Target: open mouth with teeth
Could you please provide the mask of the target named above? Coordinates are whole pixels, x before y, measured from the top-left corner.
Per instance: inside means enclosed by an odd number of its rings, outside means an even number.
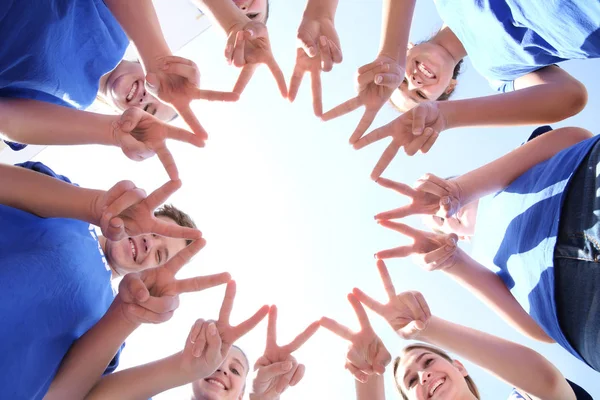
[[[204,380],[208,383],[224,390],[228,390],[224,383],[219,380],[212,378],[208,378]]]
[[[134,97],[135,99],[139,86],[139,81],[134,81],[128,94],[126,97],[127,102],[130,102]]]
[[[137,261],[137,248],[134,241],[130,238],[129,237],[130,248],[131,246],[132,257],[134,261]]]
[[[420,62],[417,61],[416,64],[418,70],[426,77],[430,79],[434,79],[436,76],[431,70],[431,69],[424,64]]]
[[[430,399],[433,395],[434,395],[440,386],[444,384],[446,379],[445,378],[441,378],[432,383],[432,384],[429,389],[429,393],[428,394]]]

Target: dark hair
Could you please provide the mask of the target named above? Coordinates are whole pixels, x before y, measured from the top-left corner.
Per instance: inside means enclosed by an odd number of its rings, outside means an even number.
[[[161,216],[169,218],[173,220],[178,225],[183,227],[187,227],[197,229],[197,226],[189,215],[170,204],[165,204],[154,212],[155,217]],[[190,245],[193,241],[186,238],[186,245]]]
[[[464,59],[460,59],[462,60],[459,60],[454,69],[452,77],[453,80],[456,80],[461,71],[461,69]],[[437,99],[437,101],[445,101],[449,99],[450,97],[454,92],[454,88],[449,92],[444,91]]]
[[[412,350],[418,349],[422,349],[435,354],[441,357],[452,364],[453,360],[447,353],[442,350],[435,347],[420,343],[406,346],[402,351],[402,353],[405,354]],[[403,400],[409,400],[407,396],[402,389],[400,384],[396,378],[397,372],[401,358],[400,356],[394,360],[393,369],[394,377],[394,381],[398,390],[401,395]],[[477,386],[469,375],[465,376],[465,380],[469,389],[474,396],[478,399],[480,399],[480,395]]]

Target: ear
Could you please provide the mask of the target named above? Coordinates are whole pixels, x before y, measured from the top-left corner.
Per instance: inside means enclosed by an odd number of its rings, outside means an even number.
[[[445,90],[446,95],[447,94],[451,94],[454,90],[458,82],[456,79],[451,79],[451,80],[448,86]]]
[[[412,42],[408,42],[407,45],[407,50],[409,50],[413,48],[414,46],[415,48],[415,44]]]
[[[465,367],[461,362],[457,360],[453,360],[453,364],[459,371],[462,375],[464,377],[468,376],[469,375],[468,372]]]

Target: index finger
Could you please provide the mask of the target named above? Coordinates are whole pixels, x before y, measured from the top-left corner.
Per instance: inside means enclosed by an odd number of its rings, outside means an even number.
[[[184,227],[176,224],[172,222],[168,222],[164,220],[157,218],[151,233],[166,237],[175,238],[179,238],[193,240],[199,240],[202,236],[202,232],[195,228],[188,227]]]
[[[320,71],[314,70],[311,73],[311,84],[313,100],[313,110],[315,115],[319,117],[323,115],[322,94],[322,84],[321,82]]]
[[[376,264],[383,284],[385,290],[390,300],[394,299],[396,296],[396,291],[392,281],[391,277],[384,261],[378,259]]]
[[[257,67],[257,64],[247,64],[242,68],[239,76],[234,87],[233,92],[241,96],[242,93],[246,87],[253,75]]]
[[[243,322],[239,324],[233,328],[233,335],[236,340],[244,335],[258,325],[264,318],[267,314],[269,310],[269,306],[264,305],[252,316]]]
[[[361,138],[370,126],[374,120],[377,114],[378,110],[372,110],[367,108],[364,113],[355,130],[351,136],[349,140],[350,144],[353,144]]]
[[[179,179],[178,170],[174,158],[166,146],[166,145],[156,149],[155,151],[160,161],[163,165],[171,181],[178,181]]]
[[[364,308],[362,304],[354,294],[350,293],[347,297],[358,318],[360,326],[362,330],[372,330],[371,325],[368,317]]]
[[[184,106],[178,105],[173,104],[179,114],[187,125],[189,126],[193,133],[200,137],[202,139],[206,140],[208,137],[207,133],[200,123],[191,109],[189,104]]]
[[[316,321],[312,323],[301,333],[291,342],[287,346],[283,346],[284,352],[290,354],[295,351],[299,348],[309,339],[316,333],[320,326],[319,322]]]
[[[355,287],[352,292],[353,295],[359,302],[364,304],[371,309],[377,313],[381,315],[385,312],[385,306],[381,303],[372,298],[366,294],[361,290]]]
[[[287,88],[284,75],[274,58],[270,58],[266,63],[271,72],[275,79],[282,96],[285,98],[287,97]]]
[[[269,310],[268,316],[267,337],[267,347],[273,346],[277,346],[277,333],[276,329],[277,319],[277,307],[274,305],[272,305]]]
[[[199,89],[195,91],[194,98],[197,99],[202,99],[212,101],[231,101],[231,102],[239,100],[239,93],[208,90]]]
[[[201,239],[196,240],[190,244],[180,251],[167,262],[164,267],[168,269],[175,274],[195,255],[205,246],[206,242],[203,238],[199,238]]]
[[[198,147],[204,147],[205,144],[203,139],[196,135],[184,129],[169,125],[167,131],[167,138],[184,142],[191,144]]]
[[[150,210],[155,210],[159,206],[165,202],[168,198],[180,188],[182,184],[180,180],[170,180],[154,191],[149,195],[147,197],[144,201]]]
[[[292,102],[295,100],[305,72],[300,66],[297,61],[297,63],[294,68],[290,81],[288,93],[288,99]],[[300,52],[304,50],[299,49]]]
[[[358,96],[344,102],[330,110],[326,112],[322,115],[322,120],[327,121],[333,119],[351,112],[355,110],[359,107],[363,105],[361,100]]]
[[[385,125],[376,129],[359,139],[353,143],[353,147],[357,150],[367,146],[368,145],[387,137],[393,135],[388,125]]]
[[[397,154],[401,146],[402,145],[393,140],[384,151],[382,155],[373,170],[371,174],[371,179],[376,180],[380,177],[387,168]]]
[[[423,234],[423,232],[409,226],[405,224],[391,221],[387,220],[379,220],[378,223],[382,226],[396,231],[402,234],[410,237],[414,239]]]
[[[350,329],[346,327],[334,320],[330,318],[326,317],[322,317],[319,322],[321,326],[327,329],[346,340],[352,341],[354,334]]]
[[[236,293],[236,283],[234,280],[230,280],[227,285],[224,297],[221,308],[219,313],[219,317],[218,321],[222,323],[229,324],[229,320],[233,305]]]
[[[224,284],[230,281],[231,275],[225,272],[217,274],[192,278],[185,279],[176,281],[175,286],[176,292],[180,294],[185,293],[196,292]]]

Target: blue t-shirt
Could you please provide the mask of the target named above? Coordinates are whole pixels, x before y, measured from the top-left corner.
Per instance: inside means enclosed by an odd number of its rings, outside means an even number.
[[[121,60],[129,42],[127,36],[102,0],[1,0],[0,5],[0,37],[2,41],[0,48],[0,97],[21,98],[33,99],[76,108],[84,109],[91,105],[97,95],[100,77],[114,69]]]
[[[42,218],[27,212],[0,204],[0,372],[0,399],[22,400],[43,399],[64,356],[74,341],[81,336],[103,316],[113,301],[114,295],[111,283],[111,273],[92,225],[78,220],[59,218]],[[70,182],[67,178],[57,175],[41,163],[28,162],[21,166]],[[106,372],[114,370],[118,363],[118,353]]]
[[[541,68],[567,60],[594,58],[600,57],[600,1],[594,0],[435,0],[441,18],[459,38],[467,52],[475,69],[490,81],[493,87],[503,92],[514,90],[513,80]]]
[[[554,340],[573,355],[583,361],[581,357],[564,336],[560,328],[555,306],[553,261],[562,207],[569,181],[578,167],[600,137],[596,136],[559,152],[550,159],[538,164],[523,174],[502,191],[494,195],[480,199],[478,208],[476,230],[474,238],[473,257],[483,265],[494,272],[500,277],[519,303],[545,331]]]

